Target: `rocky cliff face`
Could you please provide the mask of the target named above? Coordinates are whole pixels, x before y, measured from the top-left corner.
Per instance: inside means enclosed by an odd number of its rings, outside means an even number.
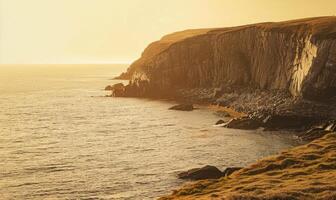
[[[191,30],[175,33],[164,37],[160,40],[149,45],[142,54],[141,58],[132,64],[127,72],[131,79],[129,87],[139,95],[172,91],[183,88],[215,88],[229,86],[251,87],[268,90],[278,90],[287,91],[293,96],[301,96],[305,98],[325,99],[336,95],[336,17],[321,17],[275,23],[265,23],[229,28]]]

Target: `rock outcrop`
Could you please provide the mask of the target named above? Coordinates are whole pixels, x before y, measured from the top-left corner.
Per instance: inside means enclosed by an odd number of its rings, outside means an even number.
[[[160,40],[149,45],[142,54],[141,58],[132,64],[124,76],[131,77],[130,85],[138,91],[135,96],[148,96],[161,93],[168,94],[182,88],[220,88],[215,91],[215,96],[219,97],[222,91],[231,86],[247,86],[267,90],[281,90],[289,92],[292,96],[322,100],[336,95],[336,17],[321,17],[275,23],[265,23],[229,28],[189,30],[175,33],[165,36]]]
[[[212,179],[216,179],[220,178],[225,175],[217,168],[216,167],[207,165],[207,166],[200,168],[196,168],[189,170],[185,172],[179,173],[178,176],[180,179],[199,180]]]
[[[105,90],[110,91],[111,91],[111,96],[116,97],[121,96],[125,96],[126,88],[123,83],[116,83],[118,84],[110,85],[107,86],[106,85]]]

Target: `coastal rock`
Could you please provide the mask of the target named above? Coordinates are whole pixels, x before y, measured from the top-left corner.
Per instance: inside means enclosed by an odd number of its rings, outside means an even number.
[[[125,87],[126,88],[123,83],[118,83],[111,86],[111,85],[105,87],[105,90],[111,91],[111,96],[116,97],[120,97],[125,96],[125,91],[126,91]]]
[[[169,110],[173,110],[186,111],[190,111],[194,110],[194,106],[191,104],[181,104],[179,105],[174,106],[170,108],[169,109]]]
[[[218,120],[215,125],[218,125],[225,124],[225,121],[223,120]]]
[[[252,130],[260,128],[263,124],[260,120],[251,118],[249,117],[241,117],[243,118],[238,118],[232,119],[223,126],[227,128],[239,129],[248,130]]]
[[[229,176],[233,173],[237,171],[243,169],[240,167],[230,167],[226,168],[223,172],[224,177],[225,176]]]
[[[178,177],[181,179],[199,180],[210,179],[217,179],[222,177],[223,175],[223,173],[217,168],[213,166],[208,166],[210,165],[206,166],[205,167],[192,169],[182,173],[178,174]]]
[[[309,141],[311,141],[320,138],[329,133],[332,132],[336,131],[336,120],[333,120],[329,121],[313,127],[307,131],[300,134],[299,136],[302,140]]]
[[[321,119],[317,119],[314,117],[303,116],[297,115],[270,115],[263,120],[263,124],[262,126],[269,130],[287,129],[302,130],[306,129],[314,124]]]

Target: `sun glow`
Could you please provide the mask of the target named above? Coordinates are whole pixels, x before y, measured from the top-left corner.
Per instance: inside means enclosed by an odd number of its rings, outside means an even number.
[[[112,0],[0,0],[0,63],[114,63],[129,63],[138,58],[145,47],[151,42],[158,39],[168,33],[186,29],[208,27],[224,27],[264,21],[278,21],[290,19],[326,15],[334,15],[336,11],[336,0],[324,0],[323,3],[311,0],[286,0],[280,1],[258,0],[251,1],[247,0],[187,0],[183,1],[177,0],[164,1],[150,0],[126,0],[120,1]]]

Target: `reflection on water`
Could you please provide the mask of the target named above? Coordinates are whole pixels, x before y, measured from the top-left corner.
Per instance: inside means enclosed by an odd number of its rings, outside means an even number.
[[[30,70],[18,67],[11,70],[3,67],[0,71],[0,186],[0,199],[88,199],[92,198],[109,199],[152,199],[166,193],[183,183],[175,175],[182,170],[210,164],[223,169],[227,166],[244,166],[258,159],[295,145],[288,134],[232,130],[212,126],[218,119],[212,112],[203,108],[190,112],[171,111],[167,109],[174,103],[128,98],[104,98],[105,92],[101,90],[104,86],[113,82],[110,78],[124,70],[126,66],[82,66],[53,68],[46,66],[41,67],[30,67]]]

